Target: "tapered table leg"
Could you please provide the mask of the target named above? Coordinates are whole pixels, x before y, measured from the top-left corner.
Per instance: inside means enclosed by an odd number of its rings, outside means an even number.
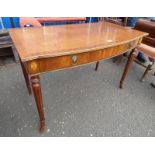
[[[95,71],[97,71],[99,66],[99,60],[96,64]]]
[[[23,73],[25,81],[29,94],[31,95],[32,93],[30,82],[28,74],[22,61],[20,59],[20,62]]]
[[[42,96],[41,89],[40,79],[38,75],[35,75],[31,77],[32,88],[33,90],[34,96],[36,103],[39,115],[40,121],[40,133],[43,133],[45,129],[45,120],[43,106]]]
[[[120,81],[120,87],[122,90],[123,86],[124,80],[127,74],[132,62],[135,57],[135,50],[133,49],[130,54],[126,65],[124,71],[122,75],[122,77]]]
[[[144,80],[144,79],[148,73],[150,71],[148,70],[152,70],[151,69],[153,65],[154,64],[149,64],[145,71],[140,80],[142,83]]]

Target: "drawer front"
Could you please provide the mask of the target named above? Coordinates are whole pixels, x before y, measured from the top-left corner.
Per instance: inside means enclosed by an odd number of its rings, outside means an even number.
[[[28,70],[29,74],[33,74],[50,71],[57,70],[65,68],[73,67],[89,63],[97,61],[104,59],[108,59],[109,58],[114,57],[121,54],[134,47],[137,45],[138,41],[135,41],[128,43],[121,45],[120,45],[113,47],[108,48],[101,50],[93,51],[82,53],[70,55],[61,56],[52,58],[44,58],[35,60],[28,62]]]

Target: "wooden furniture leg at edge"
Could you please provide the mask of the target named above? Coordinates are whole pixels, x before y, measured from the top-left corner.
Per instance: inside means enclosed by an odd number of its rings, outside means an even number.
[[[126,76],[128,72],[132,62],[135,57],[135,53],[134,49],[133,49],[130,54],[126,65],[123,73],[121,78],[119,87],[122,89],[123,88],[123,84]]]
[[[145,78],[149,71],[150,69],[151,71],[151,69],[153,65],[154,64],[149,64],[141,78],[140,81],[143,82]]]
[[[43,133],[45,129],[45,120],[43,106],[42,95],[41,88],[40,79],[38,75],[33,75],[35,76],[31,76],[32,89],[33,89],[34,96],[36,103],[39,115],[40,121],[40,133]]]
[[[32,93],[30,82],[28,74],[22,61],[21,60],[20,58],[20,62],[23,73],[25,81],[29,94],[31,95]]]
[[[141,82],[143,82],[145,78],[152,66],[153,65],[149,64],[144,73],[140,79]]]
[[[99,60],[96,64],[95,71],[97,71],[99,66]]]

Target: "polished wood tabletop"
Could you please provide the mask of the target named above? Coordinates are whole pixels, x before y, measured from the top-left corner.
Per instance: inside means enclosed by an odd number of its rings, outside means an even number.
[[[39,115],[40,121],[40,132],[43,132],[45,128],[45,120],[43,104],[40,79],[39,76],[41,73],[45,73],[51,71],[68,68],[91,63],[96,61],[96,71],[99,63],[98,61],[108,59],[119,55],[124,53],[128,50],[135,48],[141,41],[143,37],[147,35],[147,33],[142,32],[121,26],[106,22],[97,22],[99,23],[75,24],[56,26],[50,26],[38,28],[22,28],[10,29],[9,32],[10,35],[19,55],[21,66],[29,94],[33,92],[35,99]]]
[[[26,61],[40,58],[60,56],[69,54],[80,53],[88,51],[103,49],[109,47],[114,46],[137,39],[145,35],[144,33],[130,28],[126,28],[121,26],[106,22],[97,22],[99,23],[77,24],[64,25],[54,26],[46,26],[39,28],[22,28],[10,29],[9,32],[17,50],[22,61]]]

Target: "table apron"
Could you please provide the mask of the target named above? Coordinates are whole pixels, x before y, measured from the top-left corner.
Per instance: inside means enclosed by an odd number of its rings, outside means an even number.
[[[62,69],[79,66],[80,65],[88,64],[89,63],[114,57],[124,53],[128,50],[132,49],[136,47],[140,40],[139,39],[134,41],[120,45],[115,46],[103,49],[104,50],[99,50],[86,52],[82,53],[66,55],[62,56],[45,58],[41,58],[34,60],[26,62],[28,73],[29,75],[38,74],[44,72],[52,71]]]

